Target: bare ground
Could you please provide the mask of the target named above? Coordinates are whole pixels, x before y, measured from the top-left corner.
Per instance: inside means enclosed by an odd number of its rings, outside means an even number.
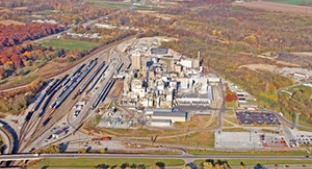
[[[277,66],[273,65],[265,64],[246,64],[248,65],[243,65],[238,68],[240,68],[245,67],[250,69],[254,71],[261,70],[269,71],[272,72],[276,70]]]

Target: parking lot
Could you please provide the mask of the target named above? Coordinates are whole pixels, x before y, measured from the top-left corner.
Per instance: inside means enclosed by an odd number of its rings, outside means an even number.
[[[312,142],[312,132],[299,131],[295,130],[291,130],[291,131],[293,135],[295,140],[295,144],[300,145],[306,145],[310,144],[311,146]]]
[[[256,150],[263,149],[263,145],[260,139],[259,134],[258,132],[215,132],[215,148],[224,149],[246,150]]]
[[[270,113],[257,112],[243,111],[238,111],[240,112],[236,112],[236,113],[238,124],[249,125],[280,125],[280,123],[275,115]]]
[[[264,147],[288,147],[287,143],[286,142],[284,137],[279,135],[280,134],[276,134],[266,133],[265,134],[261,134],[260,137]]]

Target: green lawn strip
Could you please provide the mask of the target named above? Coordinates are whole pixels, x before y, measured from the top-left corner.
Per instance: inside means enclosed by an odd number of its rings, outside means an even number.
[[[310,160],[274,160],[276,159],[268,160],[255,159],[249,160],[244,160],[246,159],[241,160],[229,159],[228,162],[231,167],[234,166],[240,166],[241,161],[242,162],[246,165],[244,166],[254,166],[259,163],[265,166],[268,165],[272,165],[279,164],[277,165],[288,164],[312,164],[312,161]],[[203,161],[204,163],[204,160],[195,160],[194,163],[195,164],[199,166],[200,166]],[[217,160],[219,159],[215,159],[213,160]]]
[[[133,164],[140,165],[138,164],[143,164],[147,167],[151,166],[158,162],[161,162],[165,164],[165,166],[180,166],[184,165],[184,161],[180,159],[130,159],[122,158],[118,159],[112,158],[78,158],[80,159],[71,158],[65,159],[67,158],[57,159],[52,159],[48,158],[50,159],[44,159],[42,160],[38,163],[30,167],[35,168],[40,168],[44,166],[49,166],[49,168],[62,167],[74,168],[93,167],[97,166],[99,164],[105,164],[111,166],[120,166],[125,163],[128,163],[129,165]]]
[[[10,80],[8,84],[12,85],[16,85],[25,83],[25,84],[34,80],[38,78],[40,76],[31,76],[27,77],[19,76],[20,77],[15,79],[11,81]]]
[[[251,131],[243,128],[238,127],[234,127],[236,128],[225,128],[221,130],[224,132],[249,132]]]
[[[64,48],[66,50],[80,49],[85,50],[90,49],[99,45],[98,43],[82,41],[78,40],[62,39],[52,39],[42,42],[42,44],[43,46],[49,48],[51,45],[54,48]]]
[[[257,151],[253,153],[254,152],[248,151],[240,152],[222,151],[201,150],[199,150],[201,149],[188,149],[188,151],[190,154],[197,155],[215,155],[234,156],[306,156],[307,154],[308,153],[304,150],[285,151]]]

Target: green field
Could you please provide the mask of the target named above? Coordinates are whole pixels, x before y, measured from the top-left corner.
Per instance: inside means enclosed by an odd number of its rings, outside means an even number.
[[[125,159],[119,158],[121,159],[99,158],[84,158],[74,159],[76,158],[65,159],[61,158],[63,159],[44,159],[42,160],[38,163],[31,166],[31,168],[41,168],[45,166],[47,166],[50,168],[59,168],[63,167],[72,168],[83,168],[94,167],[98,165],[99,164],[103,164],[108,165],[113,168],[114,168],[115,165],[115,169],[120,168],[121,164],[128,163],[129,165],[133,164],[140,165],[138,164],[143,164],[147,167],[151,166],[158,162],[162,162],[166,166],[180,166],[184,165],[184,161],[179,159]]]
[[[64,48],[66,50],[80,49],[85,50],[90,49],[99,45],[98,43],[82,41],[77,40],[61,39],[51,39],[43,42],[42,43],[43,46],[49,48],[51,46],[53,46],[55,48]]]
[[[244,166],[254,166],[259,163],[260,164],[264,165],[266,168],[266,165],[273,165],[278,164],[280,167],[283,164],[312,164],[312,161],[310,160],[273,160],[275,159],[269,160],[260,160],[256,159],[250,160],[235,160],[229,159],[231,160],[227,160],[230,166],[240,166],[240,162],[242,162],[246,165]],[[199,166],[205,160],[195,160],[194,163],[195,164]],[[216,158],[215,160],[217,160]]]
[[[272,0],[272,2],[281,3],[286,4],[299,5],[303,2],[312,2],[311,0]]]

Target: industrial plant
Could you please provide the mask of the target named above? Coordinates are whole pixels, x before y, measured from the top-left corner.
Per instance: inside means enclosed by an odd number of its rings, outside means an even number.
[[[146,46],[143,44],[134,46],[129,52],[129,56],[132,60],[132,64],[126,75],[125,73],[121,104],[123,105],[127,105],[135,107],[143,107],[147,110],[148,108],[159,109],[154,111],[151,116],[152,124],[169,125],[174,121],[173,116],[184,116],[179,121],[184,122],[188,120],[187,112],[173,112],[173,108],[177,106],[208,106],[214,101],[213,92],[213,85],[220,82],[220,78],[210,77],[208,75],[208,68],[201,65],[200,52],[194,60],[180,54],[176,54],[168,48],[156,48],[159,43],[159,39],[154,39],[151,46]],[[162,118],[158,116],[164,115],[164,109],[168,110]],[[172,117],[167,116],[172,113]]]

